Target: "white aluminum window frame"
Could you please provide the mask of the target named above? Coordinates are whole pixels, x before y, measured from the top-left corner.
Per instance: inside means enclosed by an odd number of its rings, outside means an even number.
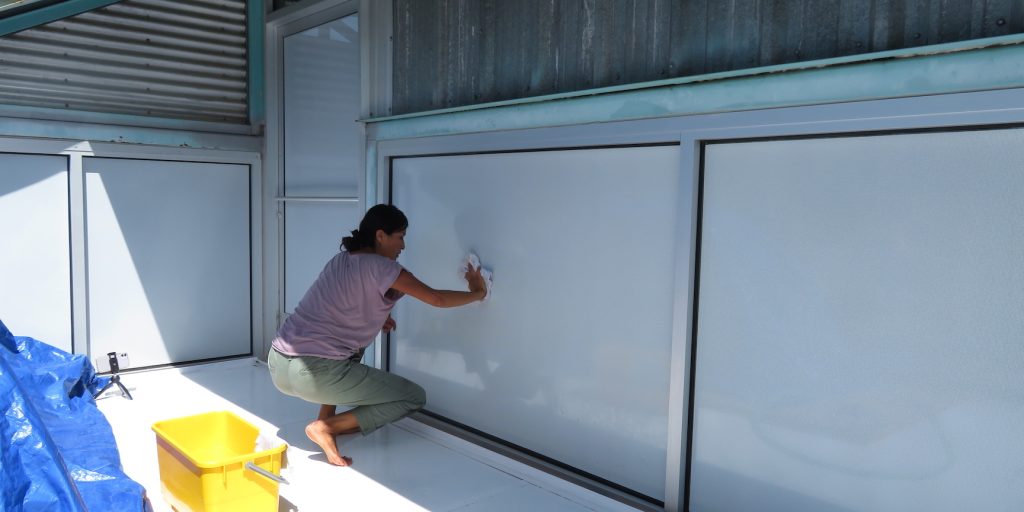
[[[270,343],[285,315],[284,262],[284,205],[289,202],[328,202],[357,203],[360,213],[367,209],[367,180],[365,172],[359,174],[358,192],[355,196],[335,197],[289,197],[284,194],[284,39],[289,36],[349,15],[359,13],[360,53],[360,82],[361,88],[360,111],[364,118],[375,112],[390,113],[391,95],[391,33],[392,3],[369,0],[323,0],[317,2],[296,4],[269,14],[266,26],[266,108],[264,203],[264,214],[265,292],[264,324],[261,331],[266,342],[260,358],[265,358]],[[367,155],[364,130],[362,150],[359,156],[360,168],[365,168]]]
[[[682,153],[680,173],[693,178],[693,196],[680,198],[679,213],[689,212],[692,223],[676,232],[677,254],[688,254],[689,258],[675,268],[676,277],[670,376],[668,442],[664,510],[684,510],[686,506],[688,422],[690,406],[694,286],[696,272],[699,178],[701,170],[701,148],[703,143],[756,138],[791,137],[951,129],[980,126],[1024,126],[1024,87],[997,90],[953,93],[924,96],[733,112],[691,115],[591,124],[381,140],[376,140],[378,126],[372,123],[368,128],[368,148],[376,155],[368,173],[376,186],[376,201],[387,202],[390,196],[390,162],[393,157],[439,155],[444,154],[653,143],[679,141]],[[438,427],[571,481],[645,509],[658,509],[646,502],[642,502],[535,459],[519,455],[504,446],[430,420],[425,421]],[[387,346],[378,348],[378,362],[386,356]]]
[[[0,137],[0,153],[14,153],[65,156],[68,160],[72,310],[72,352],[92,356],[88,325],[88,285],[86,219],[86,189],[83,159],[92,157],[149,160],[173,162],[178,161],[244,165],[250,167],[249,197],[250,233],[250,319],[251,345],[256,353],[265,342],[261,339],[263,283],[261,269],[263,265],[261,217],[262,219],[262,160],[258,152],[233,151],[119,144],[84,141]]]

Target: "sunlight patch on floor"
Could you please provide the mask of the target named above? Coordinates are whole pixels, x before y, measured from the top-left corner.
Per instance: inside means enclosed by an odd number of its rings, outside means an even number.
[[[169,512],[173,509],[162,498],[156,452],[156,437],[151,427],[154,422],[217,410],[229,410],[259,427],[264,434],[278,437],[289,444],[282,474],[290,483],[280,485],[280,511],[305,512],[348,510],[496,512],[506,511],[626,511],[634,509],[606,497],[571,484],[410,419],[390,424],[367,436],[356,435],[340,436],[338,442],[342,453],[353,458],[353,466],[345,469],[327,464],[321,451],[304,435],[304,427],[316,414],[317,406],[283,395],[274,388],[265,365],[252,358],[189,367],[122,374],[121,378],[135,399],[130,401],[111,391],[98,400],[98,405],[110,421],[126,473],[146,487],[155,512]]]

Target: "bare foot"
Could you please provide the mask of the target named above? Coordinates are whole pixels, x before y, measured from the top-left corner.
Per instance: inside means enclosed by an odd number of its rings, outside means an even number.
[[[351,457],[341,456],[338,451],[334,436],[324,421],[317,420],[307,425],[305,429],[306,435],[322,449],[329,463],[338,466],[347,466],[351,465],[352,461]]]

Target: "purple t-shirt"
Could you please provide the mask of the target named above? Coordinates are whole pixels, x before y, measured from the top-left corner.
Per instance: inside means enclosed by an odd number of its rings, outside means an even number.
[[[347,359],[359,350],[371,344],[382,327],[394,305],[404,294],[390,288],[404,268],[398,262],[376,254],[351,254],[343,250],[331,259],[301,300],[293,313],[282,324],[272,345],[278,351],[289,356],[314,356],[333,359]]]

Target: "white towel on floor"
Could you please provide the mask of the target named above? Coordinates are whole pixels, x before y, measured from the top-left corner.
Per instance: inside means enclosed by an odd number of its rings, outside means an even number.
[[[479,302],[485,302],[491,297],[492,283],[492,272],[481,267],[480,259],[475,254],[470,253],[463,262],[459,272],[460,277],[464,277],[465,273],[469,271],[470,265],[474,268],[481,268],[481,274],[485,281],[486,293],[484,298]]]

